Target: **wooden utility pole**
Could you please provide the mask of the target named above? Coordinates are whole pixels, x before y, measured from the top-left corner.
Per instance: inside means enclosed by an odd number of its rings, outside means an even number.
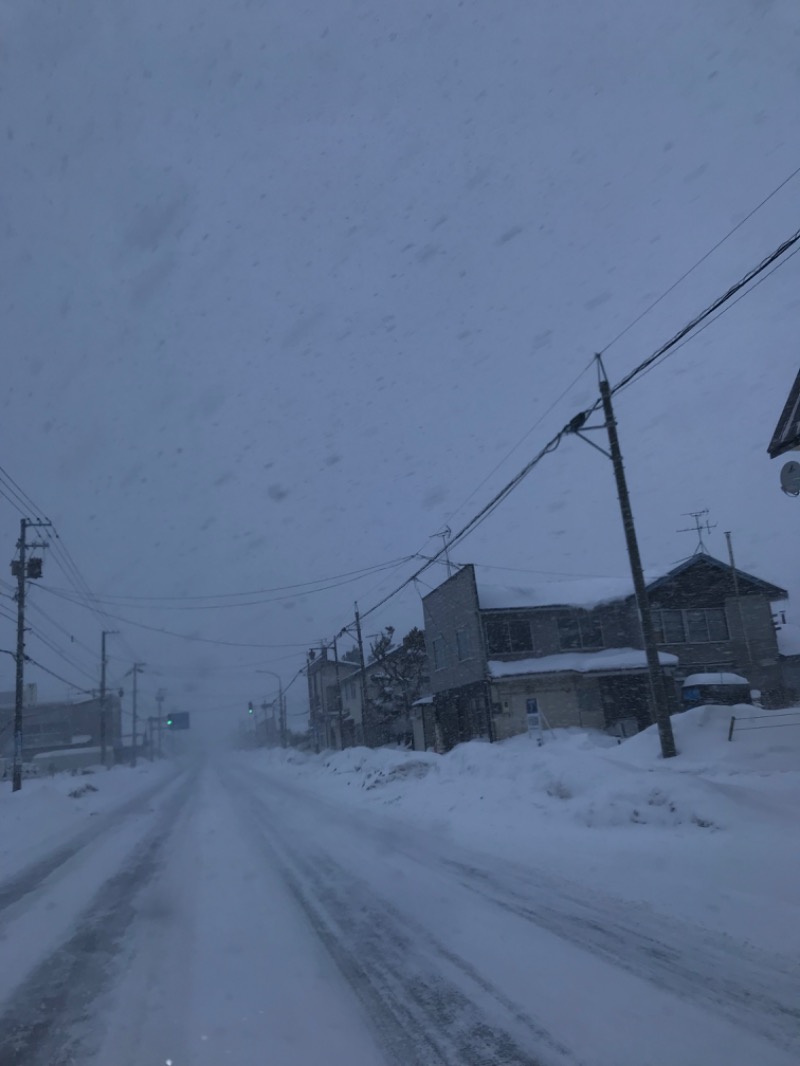
[[[156,702],[158,707],[157,730],[157,753],[160,758],[162,755],[162,726],[163,722],[162,713],[163,703],[165,699],[165,691],[161,687],[156,694]]]
[[[600,371],[600,391],[616,484],[641,627],[650,681],[653,716],[658,727],[662,756],[667,759],[677,754],[671,723],[669,705],[660,663],[635,527],[612,403],[610,386],[601,361],[598,355],[598,364]]]
[[[133,676],[132,703],[132,744],[131,765],[134,769],[137,764],[137,714],[138,710],[137,697],[138,699],[137,684],[138,674],[143,668],[145,664],[140,662],[134,662],[131,672]]]
[[[101,658],[100,713],[100,730],[101,762],[105,766],[107,762],[107,662],[106,639],[108,635],[116,635],[119,631],[103,630],[101,634]]]
[[[334,637],[332,645],[334,656],[335,670],[337,693],[337,704],[340,746],[340,750],[344,750],[344,720],[341,688],[340,667],[339,663],[337,637]]]
[[[360,614],[356,601],[355,606],[355,621],[360,664],[360,686],[362,709],[362,727],[364,735],[364,744],[371,747],[372,733],[371,723],[367,703],[367,698],[364,651]]]
[[[753,656],[744,616],[740,595],[738,577],[738,572],[736,568],[732,543],[732,535],[728,530],[725,534],[728,549],[734,593],[748,662],[748,674],[753,663]]]
[[[13,740],[12,791],[19,791],[22,786],[24,678],[25,646],[25,624],[24,620],[26,585],[26,579],[40,579],[42,572],[42,560],[35,558],[28,559],[26,555],[28,549],[48,547],[45,542],[27,545],[27,529],[49,527],[52,523],[30,520],[22,517],[20,524],[20,536],[17,544],[18,556],[11,564],[12,576],[17,577],[17,636],[15,660],[15,707]]]

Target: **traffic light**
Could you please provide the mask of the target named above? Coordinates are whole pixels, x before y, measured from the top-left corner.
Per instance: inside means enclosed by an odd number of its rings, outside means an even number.
[[[188,712],[173,712],[164,719],[169,730],[186,730],[190,728],[190,716]]]
[[[252,701],[248,701],[248,712],[249,716],[254,714],[254,710]]]
[[[174,720],[172,716],[168,716],[166,720],[166,724],[168,727],[172,727]]]

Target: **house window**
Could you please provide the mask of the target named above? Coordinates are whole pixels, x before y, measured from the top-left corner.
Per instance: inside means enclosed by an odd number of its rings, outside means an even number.
[[[446,665],[446,661],[444,640],[441,638],[436,638],[433,642],[433,649],[434,669],[437,671],[444,669]]]
[[[469,631],[465,629],[461,629],[456,632],[457,652],[459,662],[472,658],[470,636]]]
[[[588,613],[566,612],[559,615],[557,620],[561,650],[592,649],[605,647],[602,629],[599,619],[596,615]]]
[[[653,620],[657,643],[667,644],[690,643],[705,643],[729,640],[728,622],[723,608],[699,608],[683,610],[662,610],[653,612]]]
[[[726,615],[724,609],[720,608],[706,609],[705,613],[709,632],[709,641],[725,641],[729,639],[729,634]]]
[[[486,632],[487,646],[489,654],[505,654],[532,651],[533,647],[530,625],[527,620],[492,620],[486,622]]]

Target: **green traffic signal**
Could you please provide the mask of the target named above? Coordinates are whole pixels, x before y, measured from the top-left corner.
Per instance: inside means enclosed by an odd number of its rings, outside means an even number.
[[[172,717],[168,717],[166,720],[167,727],[172,726],[173,722],[173,721]]]

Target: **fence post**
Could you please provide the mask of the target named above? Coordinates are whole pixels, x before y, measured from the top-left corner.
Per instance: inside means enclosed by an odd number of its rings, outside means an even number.
[[[736,718],[735,716],[731,716],[730,724],[729,728],[728,737],[728,742],[732,741],[732,738],[734,730]]]

